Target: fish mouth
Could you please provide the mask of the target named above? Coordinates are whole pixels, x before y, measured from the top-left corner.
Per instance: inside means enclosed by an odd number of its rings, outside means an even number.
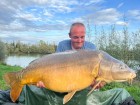
[[[130,78],[126,80],[115,80],[115,82],[127,82],[131,85],[133,81],[133,78]]]
[[[131,77],[128,79],[128,83],[131,84],[132,84],[133,79],[136,77],[136,73],[134,73],[136,72],[132,73]]]
[[[123,82],[128,81],[129,84],[132,84],[133,80],[136,76],[136,73],[135,72],[131,73],[131,76],[130,74],[128,78],[115,80],[115,82]]]
[[[136,77],[136,73],[135,72],[132,74],[132,78],[135,78]]]

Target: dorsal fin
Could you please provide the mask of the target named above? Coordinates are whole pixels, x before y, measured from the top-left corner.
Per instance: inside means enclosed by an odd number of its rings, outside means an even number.
[[[92,75],[95,77],[97,77],[100,71],[99,71],[101,59],[95,66],[93,70],[92,71]]]

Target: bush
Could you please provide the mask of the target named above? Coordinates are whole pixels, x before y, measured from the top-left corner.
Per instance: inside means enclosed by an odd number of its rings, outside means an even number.
[[[0,42],[0,62],[2,62],[3,61],[5,57],[6,49],[5,45],[1,40]]]

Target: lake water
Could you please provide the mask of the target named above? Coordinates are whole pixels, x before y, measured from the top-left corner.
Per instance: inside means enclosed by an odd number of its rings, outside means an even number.
[[[17,55],[9,55],[11,56],[7,56],[5,60],[5,63],[8,65],[15,66],[16,65],[24,68],[25,67],[32,61],[42,56],[43,55],[19,55],[21,56]]]

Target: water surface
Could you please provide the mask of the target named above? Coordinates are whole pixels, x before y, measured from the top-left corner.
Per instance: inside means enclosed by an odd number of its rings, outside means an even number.
[[[7,56],[5,60],[5,62],[7,65],[16,66],[14,65],[18,66],[23,67],[23,68],[27,66],[30,62],[42,56],[43,55],[9,55],[11,56]]]

